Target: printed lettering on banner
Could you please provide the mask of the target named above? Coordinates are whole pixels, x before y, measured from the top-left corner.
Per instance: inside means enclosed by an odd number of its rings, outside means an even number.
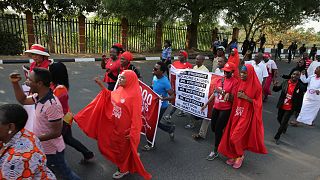
[[[180,109],[196,116],[204,118],[208,116],[208,108],[201,112],[201,107],[208,101],[211,78],[212,74],[211,73],[203,72],[187,69],[176,69],[172,68],[173,73],[176,75],[175,84],[175,91],[176,95],[175,102],[175,106]]]
[[[142,95],[142,111],[141,115],[142,119],[142,125],[141,134],[145,135],[147,141],[152,144],[152,147],[154,144],[156,135],[157,127],[159,116],[161,104],[160,98],[150,87],[143,83],[143,82],[139,81],[140,88]]]

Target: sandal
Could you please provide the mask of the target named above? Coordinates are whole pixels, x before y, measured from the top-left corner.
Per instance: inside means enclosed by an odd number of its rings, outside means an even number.
[[[155,149],[155,146],[151,147],[153,146],[149,146],[148,144],[146,145],[141,149],[144,151],[150,151]]]
[[[233,166],[235,162],[235,159],[231,158],[233,159],[228,159],[226,162],[226,164]]]
[[[192,136],[194,140],[204,140],[206,138],[204,138],[199,134],[193,134]]]
[[[244,159],[244,156],[240,156],[242,157],[237,158],[233,165],[233,168],[238,169],[241,167]]]

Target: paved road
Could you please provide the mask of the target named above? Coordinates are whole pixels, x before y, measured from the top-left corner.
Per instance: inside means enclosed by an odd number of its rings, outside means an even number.
[[[240,170],[235,170],[225,164],[225,158],[221,158],[210,162],[205,159],[212,147],[214,137],[212,133],[208,135],[207,140],[200,142],[196,142],[192,139],[191,135],[197,131],[201,123],[199,122],[194,130],[183,129],[189,117],[180,118],[173,116],[176,126],[176,132],[175,141],[171,142],[168,135],[160,130],[157,134],[157,149],[152,152],[141,152],[141,157],[146,169],[153,175],[154,179],[167,180],[181,179],[190,180],[197,179],[201,180],[222,179],[260,179],[258,180],[281,179],[299,180],[302,179],[320,179],[320,130],[319,115],[316,121],[316,128],[301,127],[297,128],[289,127],[287,134],[281,138],[281,145],[275,145],[272,140],[278,126],[276,118],[277,112],[275,107],[279,93],[274,93],[264,105],[263,117],[265,129],[265,140],[269,153],[268,155],[259,155],[248,152],[243,165]],[[70,104],[73,112],[77,112],[91,101],[99,91],[98,87],[92,80],[96,75],[104,75],[97,61],[90,63],[66,63],[69,71],[70,81],[71,86],[70,91]],[[74,123],[73,128],[73,135],[81,140],[85,145],[95,152],[96,158],[93,163],[86,165],[78,164],[83,155],[68,146],[66,150],[66,157],[69,164],[82,179],[101,180],[110,179],[116,168],[113,164],[103,158],[100,154],[95,141],[85,136]],[[18,71],[22,73],[21,68],[21,64],[0,65],[0,104],[9,103],[16,103],[12,89],[8,79],[8,74],[13,71]],[[149,84],[152,77],[151,73],[155,61],[139,61],[133,63],[141,69],[145,82]],[[287,73],[292,66],[282,62],[279,65],[281,74]],[[130,175],[123,179],[142,179],[137,175]],[[141,146],[146,143],[142,137]],[[210,61],[205,63],[210,67]]]

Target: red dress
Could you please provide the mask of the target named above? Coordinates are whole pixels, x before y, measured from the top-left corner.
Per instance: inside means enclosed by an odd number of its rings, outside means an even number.
[[[249,97],[254,101],[251,103],[246,100],[239,98],[235,95],[232,111],[228,123],[226,127],[220,144],[218,148],[219,152],[229,158],[236,158],[244,155],[244,151],[247,150],[257,153],[266,154],[267,150],[264,143],[264,130],[262,118],[262,88],[253,68],[251,65],[246,64],[248,75],[246,81],[241,80],[239,87],[237,92],[242,91]]]
[[[132,70],[125,70],[124,75],[127,81],[125,87],[119,87],[114,91],[110,91],[106,89],[102,90],[91,103],[77,114],[74,118],[80,127],[88,136],[97,140],[100,152],[108,159],[117,165],[121,172],[125,172],[130,171],[130,173],[137,172],[146,179],[151,179],[151,175],[145,170],[137,151],[140,140],[140,133],[142,125],[141,113],[142,111],[142,98],[137,76]],[[125,138],[129,135],[129,139]]]
[[[106,62],[105,68],[108,69],[109,69],[109,71],[105,73],[105,75],[103,81],[109,83],[114,83],[117,81],[115,80],[114,80],[107,75],[110,73],[112,73],[113,77],[117,77],[119,75],[120,71],[120,67],[121,65],[120,60],[120,56],[117,57],[119,58],[115,61],[113,61],[110,57]]]

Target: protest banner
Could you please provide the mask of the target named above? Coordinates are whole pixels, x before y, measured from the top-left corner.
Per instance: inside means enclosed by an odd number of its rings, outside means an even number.
[[[198,71],[190,69],[176,69],[172,66],[170,69],[170,80],[171,84],[175,91],[175,101],[171,103],[177,108],[181,110],[202,118],[211,119],[211,115],[213,104],[213,102],[210,103],[204,111],[201,111],[201,107],[206,103],[211,95],[214,91],[215,86],[217,79],[222,77],[209,72]]]
[[[161,101],[159,96],[148,86],[141,81],[139,79],[139,83],[142,95],[142,125],[141,134],[145,135],[147,141],[152,144],[152,147],[154,145],[159,117],[160,110],[161,106]]]

